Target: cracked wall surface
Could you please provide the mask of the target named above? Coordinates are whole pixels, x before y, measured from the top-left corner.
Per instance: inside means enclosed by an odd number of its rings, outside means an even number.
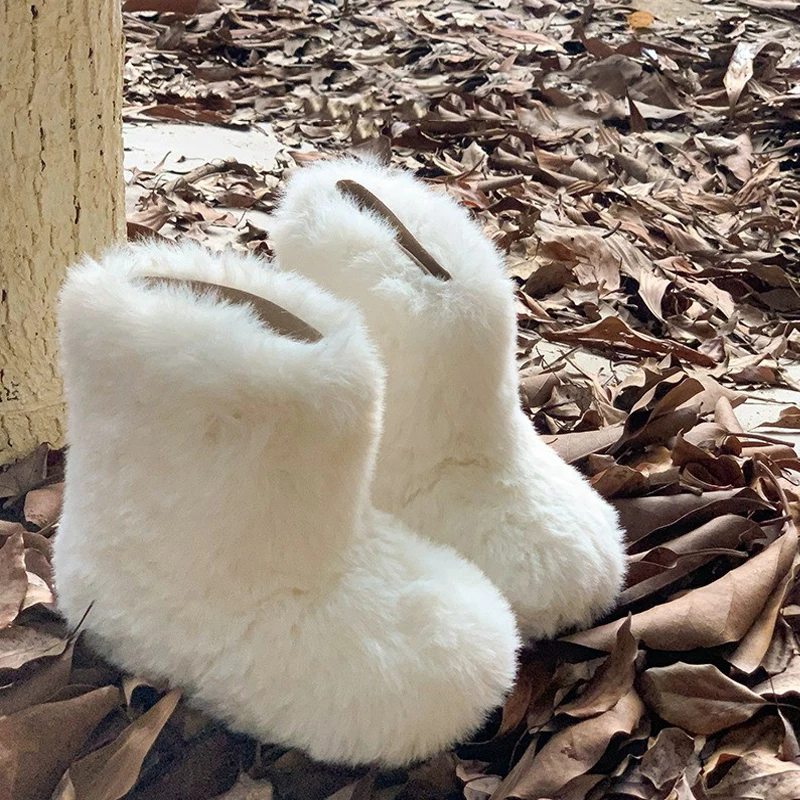
[[[55,314],[57,295],[66,267],[85,252],[94,254],[124,233],[121,124],[122,38],[120,4],[79,0],[0,0],[0,185],[0,465],[26,454],[41,440],[61,445],[63,437],[63,402],[58,371]]]

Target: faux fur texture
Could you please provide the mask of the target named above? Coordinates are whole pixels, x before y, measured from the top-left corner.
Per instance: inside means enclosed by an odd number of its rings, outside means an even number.
[[[180,685],[206,710],[258,739],[303,748],[316,758],[335,762],[401,764],[427,756],[475,729],[513,684],[519,641],[512,612],[503,596],[477,568],[451,550],[419,539],[394,518],[373,509],[368,497],[382,419],[383,371],[356,308],[325,293],[304,278],[272,270],[256,259],[231,254],[213,255],[196,246],[150,245],[125,247],[71,269],[61,298],[60,319],[69,444],[64,512],[54,546],[58,605],[70,623],[77,623],[91,605],[84,627],[96,648],[127,670]],[[276,334],[259,321],[249,306],[228,304],[213,292],[201,295],[184,286],[145,285],[144,274],[191,278],[230,286],[270,299],[321,331],[322,340],[310,344]]]
[[[526,637],[549,637],[565,629],[587,625],[613,605],[623,580],[625,557],[615,511],[539,438],[520,407],[515,359],[516,319],[512,286],[504,275],[502,258],[460,205],[406,174],[350,159],[321,163],[295,173],[270,227],[280,265],[307,275],[335,293],[358,302],[387,365],[386,414],[373,495],[376,506],[397,515],[432,540],[451,545],[482,568],[510,599]],[[351,179],[366,187],[388,206],[453,277],[447,282],[426,274],[398,247],[393,229],[369,211],[361,210],[335,187],[341,179]]]

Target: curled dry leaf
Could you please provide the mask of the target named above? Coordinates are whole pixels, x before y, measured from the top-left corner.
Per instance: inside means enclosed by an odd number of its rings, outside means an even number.
[[[748,720],[765,705],[764,699],[741,684],[727,677],[711,664],[687,664],[679,662],[670,666],[646,670],[640,677],[639,686],[644,701],[651,709],[666,721],[692,733],[711,734]]]
[[[689,735],[679,728],[665,728],[660,731],[653,744],[644,755],[639,767],[639,772],[650,781],[657,790],[672,786],[683,773],[694,752],[694,739]]]
[[[694,589],[675,599],[632,616],[631,631],[650,647],[663,650],[681,651],[714,646],[736,641],[745,635],[760,614],[772,592],[789,572],[797,549],[797,534],[792,528],[762,552],[709,585]],[[569,641],[602,650],[611,650],[620,623],[611,623],[565,638]]]
[[[219,6],[216,0],[126,0],[123,4],[123,11],[128,12],[143,11],[170,12],[190,15],[209,12],[217,10]]]
[[[705,790],[708,797],[730,800],[793,800],[800,795],[800,768],[797,764],[781,760],[775,757],[759,753],[747,753],[740,758],[718,784]]]
[[[589,455],[603,452],[618,441],[623,432],[622,426],[608,426],[595,431],[590,431],[543,437],[544,441],[554,449],[562,459],[571,464]]]
[[[495,736],[500,737],[515,729],[524,720],[529,709],[545,691],[553,677],[554,667],[550,664],[537,660],[532,660],[521,665],[513,691],[506,701],[503,707],[501,723]]]
[[[630,689],[611,709],[595,717],[574,724],[556,734],[533,758],[528,769],[516,775],[514,769],[492,797],[492,800],[504,800],[511,798],[530,799],[550,797],[561,789],[571,780],[587,772],[596,764],[614,736],[631,733],[636,726],[644,710],[644,705],[635,690]]]
[[[796,406],[789,406],[780,410],[778,418],[770,422],[762,423],[760,427],[800,429],[800,409]]]
[[[609,316],[597,324],[562,332],[542,329],[542,336],[550,341],[603,348],[611,346],[617,351],[640,355],[647,354],[660,356],[671,355],[687,363],[707,367],[714,366],[714,360],[708,356],[678,343],[665,340],[662,341],[633,330],[621,318]]]
[[[662,381],[641,397],[633,407],[625,423],[623,434],[613,447],[611,451],[616,452],[624,447],[641,446],[670,439],[675,435],[693,427],[697,422],[699,407],[686,408],[685,404],[704,391],[704,387],[699,381],[679,373]]]
[[[13,500],[40,486],[45,480],[47,469],[47,458],[51,448],[46,444],[41,444],[33,453],[9,466],[0,475],[0,498],[9,498]]]
[[[0,626],[5,627],[15,620],[25,598],[28,584],[24,558],[24,538],[22,533],[16,533],[7,537],[0,548]]]
[[[688,494],[664,496],[654,496],[616,500],[614,504],[620,516],[621,523],[627,534],[628,541],[636,542],[651,534],[668,527],[680,523],[700,522],[723,513],[742,514],[768,508],[766,502],[750,488],[710,491],[699,494]]]
[[[107,686],[67,700],[36,705],[0,719],[0,741],[4,742],[0,755],[0,796],[20,800],[41,800],[51,795],[63,773],[78,754],[94,730],[119,701],[119,692],[115,687]]]
[[[180,692],[174,689],[124,730],[114,741],[73,763],[64,775],[53,800],[66,800],[71,796],[78,800],[119,800],[133,787],[145,757],[180,700]]]
[[[613,784],[613,796],[633,797],[642,800],[649,798],[675,796],[671,793],[681,780],[686,780],[687,774],[695,769],[698,760],[695,754],[697,746],[694,738],[678,728],[668,727],[662,729],[654,739],[651,737],[649,747],[640,760],[629,759],[622,763],[626,770]]]
[[[724,84],[728,97],[730,107],[732,112],[735,107],[743,90],[753,75],[753,60],[757,52],[757,47],[750,43],[738,42],[734,50],[724,77]]]
[[[553,389],[558,385],[559,381],[557,375],[553,372],[546,372],[544,373],[529,375],[523,378],[520,383],[520,393],[524,405],[529,408],[535,408],[539,407],[545,403],[551,395]]]
[[[52,607],[55,601],[54,595],[48,583],[37,574],[32,572],[26,572],[27,584],[25,598],[22,605],[21,611],[37,605]]]
[[[129,219],[126,224],[126,237],[129,242],[135,242],[149,239],[160,240],[167,239],[155,230],[147,225],[136,222]]]
[[[705,774],[711,778],[716,778],[715,773],[718,766],[724,770],[729,765],[731,760],[749,753],[761,753],[772,756],[778,755],[784,735],[784,728],[778,716],[771,714],[759,714],[746,723],[732,728],[719,738],[715,751],[705,760]]]
[[[40,528],[45,528],[58,520],[61,510],[64,485],[62,481],[45,487],[28,492],[25,498],[24,509],[23,513],[26,520]]]
[[[582,694],[572,702],[559,707],[558,712],[577,718],[587,718],[607,711],[616,705],[623,696],[628,693],[633,685],[635,673],[634,667],[638,651],[637,641],[631,632],[631,621],[629,616],[619,628],[614,648],[586,686]]]
[[[740,642],[733,654],[727,657],[728,661],[742,671],[748,673],[752,673],[761,665],[773,639],[775,629],[780,612],[784,605],[789,589],[794,586],[797,572],[797,558],[787,574],[775,588],[758,617]]]
[[[31,673],[16,677],[11,684],[0,689],[0,717],[46,702],[69,683],[72,666],[74,645],[70,644],[63,653],[54,657],[42,658]]]
[[[752,688],[755,692],[763,696],[780,698],[793,696],[800,699],[800,653],[794,652],[786,667],[779,673]]]
[[[40,629],[30,626],[11,626],[0,630],[0,669],[14,670],[19,668],[31,661],[48,656],[58,656],[67,649],[69,643],[66,636],[59,636],[44,629]]]
[[[689,533],[671,539],[668,546],[657,546],[632,558],[627,579],[628,583],[619,600],[621,607],[637,602],[669,587],[694,570],[721,555],[746,557],[745,553],[740,553],[735,549],[748,537],[752,539],[762,536],[761,528],[751,520],[734,514],[724,514],[696,528]]]

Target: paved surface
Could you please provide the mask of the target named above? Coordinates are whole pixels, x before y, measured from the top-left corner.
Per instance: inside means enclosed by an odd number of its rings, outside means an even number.
[[[709,16],[713,11],[708,4],[702,4],[696,0],[631,0],[630,7],[636,10],[649,11],[657,20],[669,24],[674,24],[682,20],[688,20],[702,16]]]
[[[163,162],[164,180],[170,180],[208,162],[220,159],[234,159],[248,165],[268,170],[275,166],[276,156],[283,148],[266,123],[244,131],[210,125],[159,122],[141,123],[124,123],[124,165],[126,173],[126,205],[128,216],[134,211],[140,198],[147,192],[143,187],[129,184],[132,170],[150,171]],[[231,209],[239,221],[238,228],[243,228],[247,222],[262,228],[266,227],[268,216],[259,211]],[[211,237],[210,246],[215,247],[225,246],[235,231],[211,227],[209,232]]]

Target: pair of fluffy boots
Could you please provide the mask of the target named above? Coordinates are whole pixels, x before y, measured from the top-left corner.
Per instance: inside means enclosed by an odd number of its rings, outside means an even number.
[[[292,178],[273,224],[277,265],[234,254],[214,255],[192,244],[128,246],[72,269],[62,293],[60,315],[69,443],[65,507],[54,549],[59,607],[73,625],[82,619],[95,647],[127,670],[179,684],[204,708],[255,738],[303,748],[322,761],[398,765],[429,756],[476,729],[512,686],[520,637],[546,637],[590,622],[613,605],[625,564],[619,529],[612,509],[538,438],[518,403],[514,297],[498,254],[459,205],[409,176],[347,159],[308,168]]]

